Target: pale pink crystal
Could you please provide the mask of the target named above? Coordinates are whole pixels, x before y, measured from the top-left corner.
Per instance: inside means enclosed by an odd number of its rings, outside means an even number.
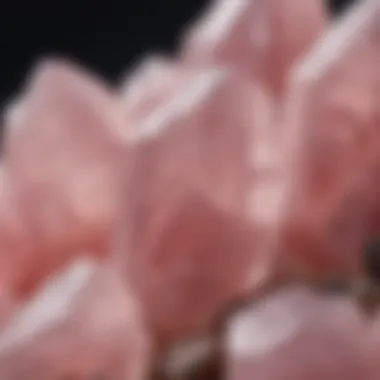
[[[252,306],[232,317],[228,327],[225,343],[227,352],[226,372],[225,379],[230,380],[303,380],[307,379],[314,380],[326,379],[337,380],[352,380],[369,379],[368,356],[366,341],[366,323],[357,306],[348,299],[324,298],[302,289],[291,288],[283,290]]]
[[[203,63],[209,62],[227,64],[243,73],[256,82],[264,80],[275,94],[282,94],[286,87],[288,73],[293,63],[315,40],[325,26],[327,19],[323,1],[315,0],[216,0],[208,13],[190,31],[185,37],[183,57],[185,61]]]
[[[23,306],[18,313],[0,334],[0,378],[6,380],[26,379],[47,380],[61,378],[87,379],[101,377],[118,380],[143,380],[147,368],[149,351],[149,342],[141,322],[137,306],[127,289],[112,270],[85,259],[75,261],[61,273],[54,276],[38,290],[34,297]]]
[[[34,245],[33,237],[27,227],[23,213],[22,206],[19,201],[18,193],[9,178],[6,172],[2,166],[0,169],[0,261],[0,292],[17,293],[17,290],[20,286],[20,282],[34,266],[41,264],[36,264],[34,253]]]
[[[356,7],[334,26],[295,70],[288,100],[287,118],[283,138],[287,152],[283,160],[286,185],[285,202],[286,210],[283,223],[283,257],[305,275],[327,275],[348,276],[360,274],[362,267],[362,252],[371,229],[370,222],[374,207],[374,201],[377,196],[376,183],[379,174],[380,156],[378,152],[379,124],[378,91],[380,87],[379,64],[380,31],[379,2],[369,0]],[[284,268],[287,262],[281,262]]]
[[[132,74],[128,76],[126,80],[122,85],[121,93],[126,119],[131,126],[139,125],[139,123],[162,104],[167,101],[185,85],[193,75],[192,70],[181,66],[175,62],[168,59],[162,56],[157,56],[153,55],[145,59]]]
[[[35,248],[33,270],[21,280],[31,285],[42,276],[65,262],[69,255],[88,249],[97,255],[104,255],[104,249],[113,230],[118,209],[119,193],[121,189],[121,168],[125,159],[125,143],[123,133],[125,126],[121,106],[117,97],[95,78],[85,73],[79,68],[59,60],[49,60],[39,65],[30,82],[16,110],[8,120],[6,135],[4,167],[18,195],[25,222],[34,239],[28,243]]]
[[[255,141],[255,125],[265,128],[268,120],[269,106],[264,92],[240,81],[227,72],[218,70],[207,70],[193,77],[188,86],[149,117],[136,131],[131,159],[132,171],[128,179],[127,204],[118,250],[122,257],[127,255],[126,268],[144,303],[148,317],[160,336],[169,339],[204,328],[209,324],[211,319],[244,289],[249,276],[255,277],[254,241],[255,237],[254,228],[249,223],[250,186],[255,182],[255,171],[250,159]]]

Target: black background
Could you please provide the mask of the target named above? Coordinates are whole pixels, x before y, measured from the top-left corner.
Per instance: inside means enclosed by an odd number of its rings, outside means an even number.
[[[74,58],[112,81],[116,81],[125,70],[145,53],[149,51],[171,51],[175,49],[181,28],[203,10],[210,0],[68,0],[64,1],[54,0],[1,0],[0,8],[0,107],[9,95],[16,91],[29,68],[35,60],[47,53],[55,53]],[[352,1],[343,0],[339,1],[329,1],[330,6],[336,12]]]

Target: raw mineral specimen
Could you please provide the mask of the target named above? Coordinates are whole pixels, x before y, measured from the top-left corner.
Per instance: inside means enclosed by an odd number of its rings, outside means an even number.
[[[314,41],[326,25],[327,17],[323,1],[319,0],[226,0],[216,0],[209,11],[190,31],[185,37],[183,57],[185,61],[190,61],[196,63],[223,63],[239,70],[254,81],[265,81],[275,95],[282,95],[286,87],[289,70],[294,62]]]
[[[348,299],[323,298],[301,288],[289,288],[280,291],[257,304],[239,312],[231,318],[226,334],[226,356],[225,379],[230,380],[281,380],[318,380],[322,379],[345,380],[370,379],[369,354],[366,343],[367,327],[364,317],[355,305]]]
[[[47,283],[38,290],[32,299],[25,304],[9,324],[4,328],[0,337],[0,378],[8,380],[30,379],[35,380],[71,379],[84,380],[102,378],[113,380],[143,380],[148,366],[149,343],[134,299],[116,275],[112,269],[100,266],[92,261],[85,259],[73,262],[61,273],[53,276]]]
[[[290,266],[307,276],[320,275],[324,277],[328,275],[349,276],[360,274],[363,262],[362,258],[365,245],[371,233],[371,223],[377,192],[380,164],[378,149],[379,129],[379,104],[378,97],[380,85],[379,67],[380,63],[380,2],[370,0],[352,9],[350,13],[336,24],[295,69],[288,99],[283,141],[286,151],[283,157],[286,186],[285,205],[283,228],[282,257],[290,260]]]
[[[305,276],[307,281],[362,274],[361,252],[368,237],[380,227],[380,199],[376,190],[380,182],[379,124],[380,54],[380,1],[366,0],[325,32],[322,38],[312,47],[328,21],[321,0],[218,0],[208,14],[186,34],[178,60],[152,56],[115,92],[96,78],[63,60],[49,60],[40,64],[22,94],[7,112],[4,156],[0,168],[0,380],[41,380],[105,378],[111,380],[143,380],[150,369],[150,332],[156,348],[164,348],[206,332],[212,336],[222,314],[266,282]],[[329,299],[297,288],[284,290],[231,317],[226,334],[226,380],[372,379],[378,346],[356,305],[345,299]],[[174,372],[185,366],[173,364]]]
[[[121,189],[121,168],[124,164],[126,148],[124,134],[125,124],[119,99],[99,81],[77,67],[60,60],[47,60],[39,65],[26,88],[20,103],[16,105],[15,111],[8,120],[5,144],[4,168],[18,196],[19,207],[22,207],[23,219],[33,239],[27,243],[35,248],[33,259],[36,264],[29,268],[29,273],[19,272],[19,278],[26,290],[33,286],[37,280],[68,260],[69,256],[75,252],[90,251],[97,255],[104,255],[110,234],[113,230],[119,203],[119,193]]]
[[[120,239],[117,249],[126,266],[127,276],[135,285],[146,309],[146,313],[157,333],[166,340],[206,327],[214,316],[245,288],[248,273],[253,277],[254,248],[255,234],[253,226],[249,222],[250,189],[256,180],[252,153],[255,143],[255,123],[259,129],[268,127],[269,104],[264,92],[240,81],[225,70],[207,70],[194,77],[189,85],[150,115],[135,133],[131,159],[131,173],[127,180],[126,201]]]

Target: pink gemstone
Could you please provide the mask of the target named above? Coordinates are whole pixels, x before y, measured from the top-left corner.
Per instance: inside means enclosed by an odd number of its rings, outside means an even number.
[[[366,323],[358,308],[348,299],[323,298],[302,289],[292,288],[283,290],[252,306],[232,317],[228,327],[225,343],[227,352],[226,380],[318,380],[323,379],[340,380],[352,380],[369,379],[369,371],[367,359],[368,352],[365,345],[366,333]]]
[[[119,380],[143,380],[147,366],[149,346],[135,302],[112,270],[99,266],[92,261],[82,260],[73,263],[61,273],[54,276],[45,285],[40,288],[32,299],[22,307],[18,313],[0,334],[0,377],[5,380],[15,379],[46,380],[62,378],[78,379],[103,378]]]
[[[122,84],[122,99],[124,110],[130,125],[133,126],[137,125],[159,106],[169,99],[176,92],[187,83],[192,74],[192,70],[183,68],[168,59],[164,57],[153,55],[144,60],[132,74],[128,76],[126,81]]]
[[[282,94],[286,86],[288,73],[293,63],[314,41],[323,29],[327,19],[323,1],[319,0],[257,0],[216,0],[209,11],[190,31],[189,35],[185,36],[184,51],[184,60],[202,63],[210,62],[227,64],[237,69],[255,81],[265,81],[275,94]]]
[[[265,94],[258,88],[254,90],[225,71],[211,70],[197,74],[184,89],[150,116],[136,133],[131,162],[132,166],[131,175],[128,179],[127,202],[118,250],[122,257],[128,255],[126,267],[138,290],[147,311],[147,315],[159,335],[168,339],[201,329],[208,325],[211,319],[242,291],[248,281],[247,276],[255,277],[253,241],[255,237],[249,214],[250,189],[255,179],[254,167],[251,163],[252,151],[255,141],[255,123],[269,119]]]
[[[24,297],[24,280],[34,277],[36,273],[39,274],[41,262],[36,259],[35,253],[36,253],[33,236],[30,231],[24,217],[22,205],[19,201],[18,193],[9,178],[6,171],[1,166],[0,173],[0,275],[0,330],[14,313],[20,301],[20,295]]]
[[[17,192],[9,178],[8,174],[2,166],[0,169],[0,261],[0,295],[4,292],[15,293],[20,285],[20,277],[23,278],[35,264],[34,255],[33,238],[24,219],[24,216]],[[0,310],[0,317],[1,319],[2,310]],[[0,309],[2,300],[0,297]]]
[[[33,239],[29,244],[33,244],[36,248],[32,278],[23,279],[27,286],[32,285],[37,279],[66,261],[70,252],[89,250],[98,255],[103,254],[115,221],[118,210],[121,181],[120,171],[125,159],[125,138],[123,130],[125,126],[122,113],[122,108],[114,94],[94,78],[66,62],[51,60],[39,65],[23,95],[22,99],[11,116],[7,126],[5,167],[19,196],[20,207]]]
[[[284,224],[283,256],[299,266],[300,270],[307,274],[325,275],[329,274],[342,276],[357,274],[362,270],[362,251],[371,231],[370,223],[374,208],[380,161],[378,150],[378,126],[379,52],[380,33],[379,2],[368,1],[356,7],[332,28],[295,70],[288,104],[287,117],[283,140],[288,151],[283,160],[287,192],[285,199],[286,210]]]

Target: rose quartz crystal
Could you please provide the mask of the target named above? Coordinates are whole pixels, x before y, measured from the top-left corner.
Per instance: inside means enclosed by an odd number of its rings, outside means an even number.
[[[192,69],[181,66],[163,56],[152,55],[144,60],[132,74],[128,76],[126,80],[122,85],[122,100],[126,118],[131,126],[139,125],[139,123],[166,101],[170,100],[171,96],[179,91],[190,79],[194,74]]]
[[[4,380],[34,379],[38,380],[63,379],[86,379],[101,378],[123,380],[136,380],[143,379],[148,365],[149,344],[134,300],[112,270],[98,265],[90,260],[85,259],[75,261],[61,273],[52,277],[19,312],[0,334],[0,377]]]
[[[275,94],[282,94],[286,86],[288,72],[294,62],[314,41],[323,29],[327,19],[323,1],[316,0],[216,0],[209,11],[190,31],[185,37],[183,57],[185,61],[203,63],[207,62],[228,64],[256,81],[264,80]]]
[[[19,207],[22,209],[24,220],[33,238],[27,243],[34,246],[33,265],[28,258],[21,266],[31,265],[27,274],[20,270],[19,277],[26,289],[33,285],[37,279],[64,263],[72,253],[88,250],[97,255],[104,255],[104,249],[113,230],[119,202],[119,193],[121,189],[121,168],[125,159],[125,143],[123,132],[125,128],[121,106],[116,96],[109,90],[89,74],[85,74],[82,70],[63,61],[51,60],[39,65],[26,89],[22,98],[16,106],[8,119],[7,132],[5,144],[5,170],[18,196]]]
[[[0,294],[4,291],[8,291],[13,294],[19,283],[20,278],[36,265],[33,248],[33,238],[27,227],[18,197],[17,191],[10,180],[7,172],[1,166],[0,171],[0,262]]]
[[[378,94],[380,82],[379,70],[380,24],[380,3],[370,0],[354,8],[326,34],[294,71],[292,86],[288,99],[287,119],[283,139],[287,152],[284,156],[284,178],[287,182],[285,201],[286,208],[283,224],[283,257],[290,260],[292,266],[307,275],[328,275],[349,276],[359,274],[362,268],[362,255],[366,240],[371,232],[370,223],[376,197],[380,165],[380,156],[378,150],[379,128],[379,109]]]
[[[287,281],[300,274],[310,279],[362,274],[361,252],[366,240],[380,224],[380,198],[376,191],[380,176],[380,155],[377,151],[379,132],[380,3],[376,0],[366,0],[325,32],[318,44],[311,47],[328,22],[322,0],[218,0],[208,14],[185,37],[178,61],[152,55],[115,93],[95,77],[64,61],[52,60],[39,64],[24,92],[6,114],[5,153],[0,170],[0,380],[40,380],[105,378],[119,380],[142,380],[148,375],[150,344],[145,327],[153,334],[158,349],[212,331],[213,324],[235,301],[246,300],[247,294],[285,274]],[[266,300],[232,316],[226,334],[226,380],[373,379],[378,347],[357,307],[346,299],[321,297],[298,287],[270,295]]]
[[[367,327],[365,320],[356,306],[347,299],[324,298],[300,288],[289,288],[278,292],[257,304],[241,311],[231,318],[226,334],[226,373],[224,378],[228,380],[310,380],[330,379],[335,380],[351,380],[370,379],[369,374],[367,345],[365,344]]]
[[[254,246],[255,235],[253,226],[248,224],[249,216],[250,188],[255,179],[252,151],[255,141],[255,128],[265,128],[269,119],[269,104],[264,92],[236,79],[234,75],[222,70],[205,70],[192,79],[190,84],[152,114],[136,131],[131,159],[131,173],[126,194],[127,202],[118,250],[123,258],[127,256],[126,268],[144,303],[148,317],[159,335],[168,339],[201,329],[206,326],[215,315],[243,290],[248,272],[253,278]]]

